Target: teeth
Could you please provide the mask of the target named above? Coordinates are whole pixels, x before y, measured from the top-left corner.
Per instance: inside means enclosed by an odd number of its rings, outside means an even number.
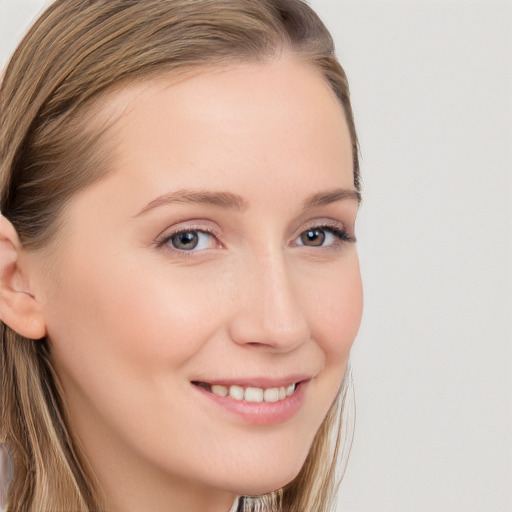
[[[234,385],[229,387],[222,385],[206,385],[200,386],[210,391],[214,394],[223,397],[229,396],[230,397],[237,400],[244,400],[250,402],[276,402],[284,399],[293,394],[296,388],[296,384],[292,384],[287,387],[271,388],[266,389],[255,387],[248,387],[244,389],[242,386]]]
[[[225,386],[219,385],[214,385],[211,387],[211,391],[215,394],[223,397],[228,395],[228,390]]]
[[[263,389],[259,388],[252,387],[248,387],[245,389],[244,398],[245,400],[251,402],[262,402],[264,396]]]
[[[235,386],[230,386],[229,391],[229,396],[235,399],[240,400],[244,399],[244,388],[234,385]]]
[[[269,388],[271,389],[266,389],[263,394],[263,398],[265,402],[275,402],[279,400],[280,398],[280,390],[277,388]]]

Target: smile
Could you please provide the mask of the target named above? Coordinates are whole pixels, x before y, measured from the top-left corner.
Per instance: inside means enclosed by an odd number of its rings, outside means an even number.
[[[243,422],[262,426],[282,423],[292,418],[301,410],[306,399],[307,391],[313,376],[303,375],[278,379],[271,379],[263,377],[231,380],[227,381],[218,380],[211,382],[206,382],[197,380],[191,381],[192,386],[215,411],[221,410],[242,420]]]
[[[281,401],[294,394],[297,386],[295,383],[287,386],[265,388],[249,386],[245,387],[240,385],[229,385],[231,386],[216,384],[212,385],[202,382],[193,382],[193,384],[215,395],[222,397],[229,397],[241,401],[253,402],[257,403],[264,402],[276,402]]]

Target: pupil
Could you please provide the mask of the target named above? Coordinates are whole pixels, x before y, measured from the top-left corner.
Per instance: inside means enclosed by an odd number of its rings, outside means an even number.
[[[325,234],[322,230],[314,229],[315,230],[310,230],[306,232],[301,235],[301,240],[304,245],[315,246],[321,246],[325,239]]]
[[[180,249],[189,250],[193,249],[197,246],[198,242],[198,237],[197,233],[193,232],[186,232],[177,234],[172,237],[172,243],[175,248]]]

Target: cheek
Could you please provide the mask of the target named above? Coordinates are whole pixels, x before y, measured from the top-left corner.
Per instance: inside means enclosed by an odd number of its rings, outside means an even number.
[[[349,260],[344,262],[342,267],[334,269],[320,281],[321,285],[315,287],[315,292],[308,294],[310,317],[316,319],[311,322],[313,338],[317,341],[325,353],[326,365],[342,365],[344,369],[352,346],[360,326],[363,307],[363,293],[358,260],[356,254]]]
[[[93,379],[98,385],[125,386],[133,382],[179,370],[181,365],[196,353],[214,329],[214,293],[204,293],[207,281],[180,279],[163,266],[155,271],[155,265],[137,265],[129,261],[113,258],[97,258],[80,251],[81,257],[69,258],[69,264],[62,267],[46,309],[46,314],[53,355],[58,372],[64,372],[77,386],[91,388]],[[197,290],[200,283],[203,290]]]
[[[127,275],[121,272],[110,276],[108,288],[104,288],[101,294],[93,287],[83,302],[85,311],[81,311],[78,320],[89,317],[95,325],[93,329],[104,341],[115,349],[122,349],[124,358],[132,357],[137,360],[166,357],[178,362],[185,359],[196,350],[208,336],[213,319],[213,300],[203,284],[202,290],[198,290],[196,285],[190,282],[182,283],[176,278],[172,279],[160,274],[136,271]]]

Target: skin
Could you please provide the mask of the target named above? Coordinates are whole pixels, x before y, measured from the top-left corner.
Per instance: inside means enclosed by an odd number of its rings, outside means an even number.
[[[105,177],[71,199],[65,212],[63,229],[44,253],[46,271],[41,271],[42,253],[22,256],[31,278],[26,279],[52,345],[52,357],[64,391],[70,423],[102,485],[112,512],[154,511],[226,512],[237,494],[262,494],[288,483],[299,472],[315,434],[338,391],[361,319],[362,291],[356,245],[330,232],[332,225],[353,237],[358,203],[351,197],[304,209],[304,202],[313,195],[340,189],[354,191],[350,138],[342,107],[319,72],[294,58],[284,57],[275,61],[201,73],[175,84],[163,78],[125,88],[111,100],[109,114],[121,115],[108,134],[114,152],[112,169]],[[268,426],[250,423],[207,400],[190,381],[235,380],[251,376],[275,378],[298,374],[311,376],[302,407],[291,419]],[[236,194],[243,200],[243,207],[187,202],[160,203],[147,208],[155,198],[185,189]],[[211,236],[199,232],[200,244],[193,250],[177,250],[167,238],[179,230],[213,231]],[[322,245],[303,245],[302,233],[328,224]]]

